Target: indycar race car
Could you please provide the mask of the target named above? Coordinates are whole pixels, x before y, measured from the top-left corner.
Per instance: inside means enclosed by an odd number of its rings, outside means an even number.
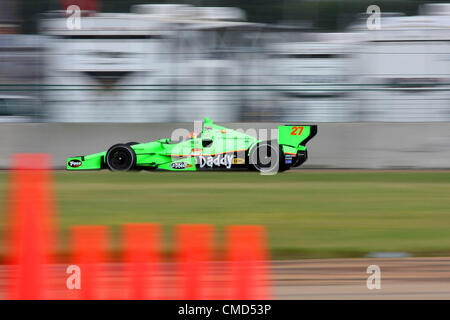
[[[89,155],[67,158],[67,170],[84,170],[107,169],[114,171],[146,170],[155,169],[175,171],[221,170],[242,169],[255,169],[261,172],[268,171],[283,171],[290,168],[299,166],[307,160],[306,143],[317,134],[317,125],[282,125],[278,127],[278,139],[271,141],[260,140],[250,135],[214,124],[210,119],[205,118],[202,127],[202,132],[199,134],[191,133],[185,141],[173,143],[170,139],[161,139],[156,141],[143,143],[134,142],[115,144],[106,151]]]

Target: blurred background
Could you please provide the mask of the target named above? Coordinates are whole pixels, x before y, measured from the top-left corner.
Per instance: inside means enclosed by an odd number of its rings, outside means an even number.
[[[174,129],[194,126],[192,122],[207,117],[231,129],[274,129],[281,123],[318,123],[318,135],[308,143],[308,161],[300,169],[270,177],[249,173],[205,173],[197,174],[78,172],[54,171],[56,208],[59,212],[59,252],[62,260],[69,255],[68,230],[75,225],[106,225],[116,240],[123,223],[159,223],[164,229],[163,252],[171,254],[172,228],[179,224],[211,224],[223,231],[229,225],[262,225],[267,231],[269,253],[272,260],[327,258],[334,259],[272,263],[277,298],[333,297],[374,298],[365,286],[367,265],[375,263],[388,272],[383,298],[449,298],[448,271],[450,248],[450,62],[450,3],[419,0],[208,0],[177,1],[127,0],[0,0],[0,168],[10,168],[12,153],[45,153],[51,155],[53,169],[64,169],[67,157],[99,152],[116,143],[131,141],[144,142],[169,137]],[[6,208],[11,179],[8,172],[0,171],[0,205]],[[366,10],[373,4],[381,8],[380,28],[371,30],[373,15]],[[110,248],[115,255],[121,248],[115,239]],[[0,261],[7,247],[0,239]],[[5,221],[0,226],[2,233],[9,227]]]
[[[231,0],[187,1],[83,0],[1,0],[0,8],[0,120],[5,122],[182,122],[198,120],[205,116],[224,122],[259,121],[347,122],[430,122],[450,120],[450,4],[415,0],[376,1],[332,0],[277,0],[239,1]],[[366,9],[374,3],[381,9],[381,29],[368,30]],[[77,14],[66,8],[75,4],[81,9],[79,24],[73,23]]]

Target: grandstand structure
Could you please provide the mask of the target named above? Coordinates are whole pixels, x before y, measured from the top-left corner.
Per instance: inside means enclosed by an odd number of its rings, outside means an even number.
[[[281,37],[282,41],[276,41],[270,44],[267,56],[274,62],[270,64],[274,75],[273,83],[279,84],[278,89],[275,93],[275,101],[278,108],[278,118],[282,121],[338,122],[346,122],[355,121],[357,117],[357,104],[349,88],[356,83],[356,67],[353,62],[352,56],[357,44],[351,34],[325,33],[303,33],[297,36]]]
[[[129,13],[102,13],[91,11],[81,12],[81,29],[70,29],[67,25],[68,16],[65,11],[51,12],[41,15],[39,36],[0,35],[0,87],[3,100],[14,94],[14,104],[31,98],[38,101],[32,115],[36,121],[67,122],[188,122],[208,116],[217,121],[228,122],[241,121],[362,122],[421,122],[450,121],[450,6],[446,4],[424,5],[418,16],[382,13],[380,30],[367,30],[366,17],[352,24],[345,33],[320,33],[284,25],[266,25],[248,22],[245,13],[238,8],[200,7],[185,5],[134,5]],[[22,86],[10,87],[11,82]]]
[[[207,114],[212,118],[227,121],[239,120],[241,95],[225,89],[227,85],[237,85],[246,74],[242,66],[244,60],[237,57],[240,52],[237,48],[243,44],[241,28],[251,29],[257,25],[245,22],[245,14],[237,8],[202,8],[183,5],[135,5],[131,13],[121,14],[98,13],[81,18],[82,27],[78,30],[66,29],[66,16],[48,17],[42,21],[42,33],[49,37],[45,78],[48,86],[55,84],[65,85],[62,91],[47,90],[46,103],[50,111],[52,121],[73,122],[144,122],[191,121]],[[247,64],[246,73],[250,70]]]
[[[450,121],[450,4],[440,4],[438,5],[427,5],[423,7],[422,15],[416,16],[394,16],[382,18],[380,29],[367,32],[362,25],[354,25],[351,30],[361,34],[361,41],[358,49],[355,53],[355,62],[358,66],[359,74],[360,90],[355,94],[358,100],[361,112],[360,117],[361,121],[408,122]]]

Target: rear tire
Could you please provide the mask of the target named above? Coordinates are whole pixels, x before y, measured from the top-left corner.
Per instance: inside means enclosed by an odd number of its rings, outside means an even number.
[[[106,163],[108,167],[111,171],[128,171],[134,169],[136,162],[136,155],[133,149],[127,144],[116,144],[109,148],[106,155]]]
[[[250,151],[249,160],[250,166],[261,173],[268,174],[276,174],[277,172],[284,171],[284,160],[282,155],[281,148],[275,141],[265,141],[259,143]]]

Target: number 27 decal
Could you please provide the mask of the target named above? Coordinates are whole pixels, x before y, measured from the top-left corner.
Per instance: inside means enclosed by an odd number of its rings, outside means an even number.
[[[304,127],[302,126],[295,126],[293,127],[292,128],[291,135],[301,135],[302,132]]]

